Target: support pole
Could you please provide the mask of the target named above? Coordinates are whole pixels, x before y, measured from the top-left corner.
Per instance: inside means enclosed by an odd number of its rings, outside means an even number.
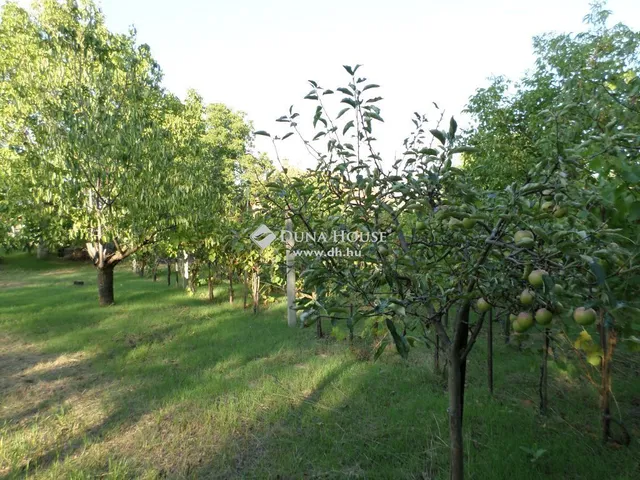
[[[294,255],[292,249],[294,244],[293,227],[293,223],[290,217],[288,215],[285,221],[285,230],[290,232],[286,242],[286,257],[287,299],[288,313],[287,318],[289,327],[294,327],[297,325],[296,310],[294,310],[295,306],[296,282]]]

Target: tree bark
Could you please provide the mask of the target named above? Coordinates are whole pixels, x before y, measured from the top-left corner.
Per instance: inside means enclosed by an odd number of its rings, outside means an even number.
[[[234,301],[234,297],[233,278],[233,272],[229,271],[228,275],[229,287],[229,303],[232,305]]]
[[[604,311],[599,311],[599,325],[600,341],[603,354],[601,364],[601,391],[600,406],[602,418],[602,440],[605,444],[611,437],[611,418],[610,405],[611,379],[611,363],[614,351],[617,341],[615,330],[609,329],[606,325],[604,315]]]
[[[48,254],[48,250],[46,245],[44,242],[40,241],[38,244],[37,249],[37,259],[42,260],[47,258]]]
[[[243,300],[243,309],[247,309],[248,307],[248,299],[249,291],[248,276],[246,271],[244,271],[243,274],[244,291]]]
[[[106,306],[114,304],[114,283],[113,278],[114,270],[114,266],[110,265],[106,265],[101,268],[97,268],[97,277],[99,300],[100,306]]]
[[[454,331],[455,335],[449,350],[448,380],[449,400],[450,454],[450,480],[463,480],[464,476],[463,415],[464,409],[464,394],[466,371],[466,356],[463,360],[462,355],[466,348],[468,340],[470,304],[467,300],[457,313]]]
[[[167,259],[167,285],[170,286],[171,284],[171,263],[169,259]]]
[[[157,282],[157,273],[158,263],[156,260],[153,264],[153,268],[152,273],[154,283],[155,282]]]

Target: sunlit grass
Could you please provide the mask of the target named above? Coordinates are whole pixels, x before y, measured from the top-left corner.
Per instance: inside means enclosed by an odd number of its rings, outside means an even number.
[[[287,329],[283,304],[277,304],[256,316],[227,301],[223,284],[216,290],[216,303],[207,303],[204,292],[191,298],[160,275],[157,283],[133,275],[125,266],[116,271],[116,306],[99,308],[93,267],[53,260],[44,262],[25,256],[7,256],[0,269],[0,478],[278,478],[447,478],[448,450],[447,400],[441,375],[431,372],[431,350],[413,351],[407,363],[390,350],[375,364],[357,351],[368,347],[360,340],[352,352],[347,342],[315,339],[313,330]],[[538,355],[505,347],[496,335],[496,394],[491,398],[486,390],[483,339],[472,353],[465,415],[468,478],[487,479],[575,478],[584,479],[635,479],[640,471],[640,451],[635,441],[630,448],[617,448],[600,444],[597,393],[572,371],[552,370],[550,414],[541,418],[537,410]],[[636,369],[628,368],[614,380],[616,399],[631,434],[639,435],[640,388]],[[536,462],[520,447],[546,449]],[[74,279],[86,282],[84,286],[73,286]]]

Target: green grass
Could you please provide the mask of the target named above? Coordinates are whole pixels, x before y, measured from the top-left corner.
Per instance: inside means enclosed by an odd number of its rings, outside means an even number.
[[[345,341],[314,339],[314,330],[287,329],[283,304],[277,304],[256,316],[226,301],[224,285],[216,293],[220,303],[209,304],[203,296],[190,297],[175,287],[168,288],[162,275],[157,283],[133,275],[125,266],[116,270],[116,306],[98,308],[93,267],[52,260],[44,262],[22,255],[6,257],[0,267],[0,478],[295,478],[448,479],[447,399],[441,376],[431,370],[430,350],[413,350],[407,363],[389,350],[374,364],[363,340],[351,349]],[[542,418],[537,411],[538,356],[505,347],[501,338],[496,337],[495,397],[488,396],[484,371],[484,338],[471,355],[465,415],[467,475],[475,479],[640,479],[640,450],[635,439],[629,448],[600,444],[597,392],[570,371],[552,370],[550,415]],[[637,363],[623,356],[624,361],[616,365],[614,387],[617,402],[628,429],[636,437],[640,436],[640,384]],[[535,462],[521,447],[547,450]],[[73,286],[73,280],[84,280],[85,286]]]

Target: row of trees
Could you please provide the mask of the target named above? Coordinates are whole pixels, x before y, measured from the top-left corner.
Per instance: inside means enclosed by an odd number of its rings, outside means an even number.
[[[376,358],[392,343],[403,358],[422,343],[433,344],[436,358],[446,358],[450,402],[451,478],[463,478],[463,423],[466,362],[489,315],[500,316],[518,344],[542,344],[540,392],[543,412],[548,402],[546,393],[548,350],[566,345],[587,368],[600,368],[603,438],[611,438],[611,364],[616,348],[638,349],[638,242],[640,238],[640,126],[638,112],[640,35],[623,26],[606,27],[607,13],[597,5],[588,17],[589,31],[579,34],[536,38],[537,68],[515,85],[500,77],[469,99],[468,111],[475,121],[473,128],[461,132],[454,118],[434,123],[416,112],[413,131],[404,142],[405,154],[388,164],[377,152],[374,130],[381,117],[379,86],[362,77],[360,66],[345,66],[349,82],[333,90],[312,81],[307,99],[316,103],[313,138],[304,138],[295,108],[277,120],[286,130],[271,136],[275,145],[299,137],[317,160],[317,168],[301,173],[248,154],[253,132],[242,116],[221,105],[207,105],[192,91],[183,102],[160,87],[161,72],[146,46],[136,45],[135,34],[115,35],[106,29],[101,13],[91,3],[41,1],[31,13],[11,3],[3,7],[0,35],[0,147],[0,243],[15,240],[16,227],[33,241],[55,244],[83,241],[97,269],[101,304],[113,304],[113,269],[126,258],[178,266],[191,292],[205,271],[211,297],[214,277],[226,278],[231,299],[238,279],[250,288],[255,309],[263,286],[284,283],[283,244],[260,250],[247,241],[250,233],[263,223],[277,228],[288,217],[297,232],[309,233],[309,245],[297,244],[319,254],[297,257],[300,319],[305,327],[327,319],[354,332],[357,324],[377,334]],[[353,257],[330,255],[334,250],[360,252]],[[360,232],[366,241],[347,234]]]
[[[244,241],[246,231],[255,223],[256,182],[269,164],[267,158],[250,156],[251,127],[242,115],[220,104],[205,105],[196,92],[190,90],[184,102],[161,87],[162,72],[146,45],[137,45],[134,30],[123,36],[107,31],[101,11],[91,2],[43,0],[28,11],[11,2],[3,7],[0,23],[0,42],[3,46],[0,67],[0,244],[10,247],[22,242],[53,246],[83,243],[97,269],[100,304],[114,303],[113,269],[130,255],[156,255],[170,260],[186,259],[187,276],[197,280],[197,270],[204,264],[225,271],[232,283],[238,264],[252,262],[255,272],[261,267]]]
[[[430,343],[447,358],[452,479],[463,479],[463,421],[466,363],[490,310],[499,312],[518,343],[542,344],[540,392],[542,412],[546,409],[549,348],[569,347],[579,362],[599,367],[603,440],[611,440],[611,363],[617,347],[638,350],[640,333],[638,292],[640,142],[638,58],[640,35],[623,26],[606,27],[608,13],[596,5],[586,20],[590,30],[578,35],[547,36],[536,39],[537,68],[510,91],[501,77],[471,97],[468,109],[477,123],[469,131],[459,132],[455,119],[429,127],[427,117],[415,113],[413,133],[404,141],[405,152],[388,170],[376,150],[373,131],[377,122],[382,122],[377,85],[361,76],[360,66],[344,66],[350,80],[343,86],[326,90],[313,80],[307,99],[316,103],[313,139],[302,136],[299,115],[292,109],[278,120],[289,128],[277,135],[259,131],[277,143],[297,135],[316,157],[317,167],[302,177],[270,179],[267,198],[273,210],[292,218],[296,229],[309,233],[309,243],[323,255],[297,258],[303,284],[298,303],[305,326],[327,319],[345,323],[350,331],[361,321],[375,330],[386,325],[376,356],[391,342],[403,358],[420,343]],[[344,234],[319,236],[320,232],[364,232],[369,241],[350,240]],[[330,256],[333,250],[362,252],[358,257]],[[454,167],[456,156],[463,157],[464,168]]]

